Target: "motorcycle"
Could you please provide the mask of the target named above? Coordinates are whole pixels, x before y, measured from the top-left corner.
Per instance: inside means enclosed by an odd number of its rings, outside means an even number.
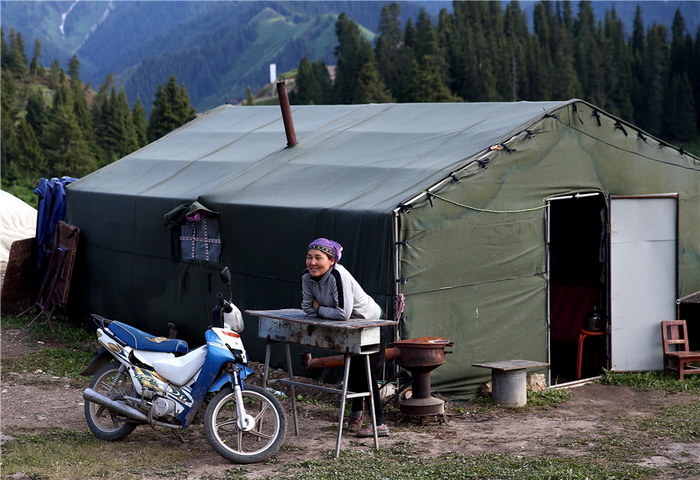
[[[218,304],[211,312],[212,324],[205,333],[206,344],[191,350],[185,341],[155,336],[124,323],[93,314],[100,349],[91,363],[81,374],[87,376],[94,375],[83,393],[85,417],[89,428],[96,437],[109,442],[124,439],[138,426],[143,424],[174,429],[177,434],[191,425],[197,413],[206,405],[203,422],[206,439],[216,452],[231,462],[245,464],[266,461],[278,451],[285,438],[286,418],[282,406],[272,393],[258,386],[244,384],[245,378],[253,372],[247,365],[247,355],[240,336],[244,325],[240,310],[219,292]],[[229,269],[225,267],[220,276],[232,291]]]

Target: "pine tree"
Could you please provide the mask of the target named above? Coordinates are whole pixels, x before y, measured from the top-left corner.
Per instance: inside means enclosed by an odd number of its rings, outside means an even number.
[[[70,87],[62,86],[57,89],[54,98],[54,104],[51,111],[49,122],[46,127],[42,141],[43,145],[50,146],[46,153],[48,168],[50,176],[60,177],[65,175],[79,177],[89,174],[97,168],[97,163],[95,155],[85,137],[85,133],[76,116],[74,105],[73,93]]]
[[[630,53],[631,68],[630,93],[632,105],[637,106],[634,110],[634,116],[629,119],[641,125],[642,120],[641,115],[641,107],[644,102],[643,83],[643,73],[644,69],[643,60],[645,49],[645,32],[641,8],[637,5],[633,22],[633,28],[631,37],[628,44],[628,49]]]
[[[324,60],[320,59],[312,63],[311,65],[315,82],[317,86],[318,95],[317,104],[329,104],[332,102],[333,94],[333,84],[331,80],[328,68]]]
[[[86,92],[89,88],[89,84],[85,87],[80,77],[80,63],[77,56],[73,55],[69,61],[68,66],[69,83],[71,92],[72,104],[73,109],[84,139],[87,144],[89,150],[94,157],[93,164],[101,164],[105,154],[101,151],[97,141],[93,124],[93,119],[87,101]]]
[[[336,23],[336,34],[338,42],[334,52],[336,59],[336,71],[334,93],[335,103],[342,104],[348,104],[359,103],[363,94],[360,90],[359,77],[362,68],[373,59],[373,52],[370,44],[362,35],[358,26],[345,14],[341,12]]]
[[[28,72],[27,59],[25,52],[25,47],[22,34],[11,28],[9,38],[9,69],[15,74],[20,76],[24,75]]]
[[[184,86],[178,86],[175,75],[171,75],[167,83],[159,85],[154,98],[152,110],[147,129],[147,133],[148,137],[151,142],[156,140],[176,129],[195,118],[195,110],[190,104],[189,96]]]
[[[581,39],[574,41],[571,23],[571,15],[568,3],[564,3],[565,8],[560,17],[553,22],[552,34],[554,54],[553,59],[553,81],[551,89],[552,98],[559,100],[567,100],[573,98],[582,97],[587,99],[585,90],[582,90],[574,63],[578,64],[575,58],[578,51],[583,50],[581,62],[587,61],[587,55],[592,53],[584,50],[589,47],[580,45]],[[584,25],[588,25],[588,17],[584,14]],[[584,36],[594,34],[586,29]]]
[[[640,104],[640,121],[642,128],[657,136],[662,130],[662,119],[664,96],[664,91],[667,85],[668,59],[666,52],[668,48],[666,27],[662,25],[653,25],[648,31],[642,63],[643,67],[642,74],[642,97],[645,101]]]
[[[17,142],[15,125],[16,121],[17,111],[15,105],[15,86],[9,71],[7,70],[2,70],[1,80],[0,105],[0,131],[2,134],[2,141],[0,141],[0,165],[2,172],[6,172],[10,169],[15,154]],[[8,180],[3,173],[2,181],[4,186]]]
[[[504,96],[504,100],[518,101],[529,97],[529,89],[528,74],[529,66],[526,55],[530,48],[530,36],[528,31],[527,22],[525,15],[521,10],[518,1],[511,1],[506,7],[504,15],[504,23],[506,27],[504,31],[504,38],[508,47],[504,58],[509,71],[510,87],[510,91],[508,96]]]
[[[689,79],[693,89],[693,96],[695,100],[696,124],[698,131],[700,131],[700,27],[698,27],[695,38],[693,53],[689,60],[690,65],[689,74]]]
[[[104,153],[105,163],[110,163],[131,153],[139,148],[137,136],[123,87],[118,91],[113,87],[108,100],[102,104],[100,116],[100,127],[99,134],[97,138],[101,148]]]
[[[440,102],[457,101],[458,97],[452,94],[450,87],[450,69],[446,59],[446,52],[439,41],[438,33],[425,9],[421,8],[416,26],[416,46],[414,50],[414,60],[412,68],[411,87],[408,101],[417,102],[429,102],[433,101]],[[443,29],[442,34],[448,35]]]
[[[30,92],[27,100],[27,104],[25,116],[26,119],[33,129],[37,138],[41,138],[48,120],[48,111],[42,89],[38,88],[33,88]]]
[[[429,15],[423,6],[421,7],[416,24],[416,44],[414,50],[414,59],[420,61],[424,56],[429,55],[434,56],[438,54],[438,45],[436,32]]]
[[[693,93],[687,73],[681,73],[673,76],[664,97],[663,108],[663,120],[661,133],[663,138],[685,142],[689,142],[696,138],[698,131],[696,122]]]
[[[632,58],[630,50],[626,45],[624,27],[621,19],[617,16],[614,7],[611,12],[606,12],[605,16],[604,31],[605,59],[603,63],[604,75],[604,83],[606,87],[606,94],[602,108],[615,115],[627,119],[634,119],[634,113],[631,93],[632,87]]]
[[[358,88],[359,96],[356,101],[359,103],[389,103],[394,101],[380,76],[376,66],[371,60],[363,68],[360,72],[358,80]]]
[[[147,132],[147,124],[148,124],[146,112],[140,99],[137,99],[132,110],[132,115],[134,130],[138,149],[148,144]]]
[[[456,75],[459,80],[455,83],[455,93],[467,101],[493,101],[498,98],[497,82],[493,65],[494,61],[492,48],[484,28],[487,23],[487,17],[491,14],[489,4],[485,2],[456,2],[454,6],[455,14],[455,27],[459,32],[460,41],[457,50],[457,57],[460,63],[455,67],[451,69]]]
[[[326,65],[324,61],[310,62],[306,56],[303,56],[300,62],[296,79],[296,88],[290,95],[290,101],[295,104],[301,105],[318,104],[325,104],[331,101],[332,86]]]
[[[32,59],[30,63],[29,70],[30,74],[37,75],[41,74],[43,69],[40,64],[39,60],[41,56],[42,46],[41,42],[39,38],[36,38],[34,44],[34,49]]]
[[[531,100],[549,100],[553,98],[554,72],[553,60],[557,46],[554,37],[554,25],[555,19],[550,2],[538,2],[535,6],[533,15],[534,35],[532,46],[528,56],[528,61],[531,66],[529,80]]]
[[[400,102],[407,101],[409,93],[409,88],[411,77],[412,55],[404,45],[404,33],[399,21],[400,7],[398,3],[392,3],[382,7],[375,48],[375,55],[380,75],[385,84],[390,90],[393,97]]]
[[[442,60],[431,55],[424,55],[420,63],[414,62],[414,71],[413,82],[411,90],[412,95],[411,102],[457,102],[461,100],[459,97],[452,93],[444,81],[443,75],[441,73],[442,65],[441,67]]]
[[[594,104],[603,105],[606,92],[606,87],[603,80],[602,67],[604,48],[599,44],[594,15],[590,1],[580,1],[579,6],[579,13],[574,25],[574,52],[576,65],[578,69],[578,78],[581,85],[579,96]]]
[[[63,84],[65,75],[65,73],[61,67],[58,60],[53,60],[51,64],[48,78],[49,88],[56,89]]]
[[[0,49],[0,66],[3,70],[9,68],[10,60],[10,53],[9,46],[5,38],[4,28],[0,27],[0,42],[1,40]]]
[[[16,142],[14,156],[11,166],[9,176],[17,183],[27,186],[35,186],[41,177],[46,176],[47,172],[47,163],[33,128],[24,118],[20,118],[17,124],[16,133]]]

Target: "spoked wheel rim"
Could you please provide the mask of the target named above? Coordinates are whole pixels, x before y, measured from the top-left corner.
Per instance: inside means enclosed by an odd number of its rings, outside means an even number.
[[[277,451],[284,435],[284,419],[281,409],[277,408],[267,396],[249,387],[242,392],[243,400],[246,412],[254,418],[254,427],[247,432],[238,427],[238,418],[236,397],[232,390],[222,399],[215,406],[209,417],[209,431],[212,438],[220,447],[222,455],[234,461],[241,462],[248,462],[259,461],[270,456]]]

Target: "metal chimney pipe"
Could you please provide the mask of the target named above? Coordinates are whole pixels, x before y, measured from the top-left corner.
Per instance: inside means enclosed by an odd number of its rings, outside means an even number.
[[[293,147],[298,143],[296,138],[287,91],[285,82],[281,81],[276,84],[285,129],[287,140],[287,147],[289,148]]]

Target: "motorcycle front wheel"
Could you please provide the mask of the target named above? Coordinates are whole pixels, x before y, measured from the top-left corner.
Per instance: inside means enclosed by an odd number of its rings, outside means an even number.
[[[90,430],[97,438],[108,441],[116,441],[125,438],[136,428],[138,424],[131,422],[125,417],[116,413],[101,405],[86,400],[84,406],[85,417]],[[99,369],[88,386],[98,392],[113,399],[123,396],[135,396],[135,391],[130,378],[127,372],[119,373],[120,363],[113,361]]]
[[[238,426],[237,400],[233,390],[230,386],[221,390],[211,401],[206,410],[204,420],[205,434],[208,441],[217,453],[231,462],[245,464],[261,462],[268,459],[278,451],[285,437],[286,427],[286,419],[283,408],[279,402],[272,394],[258,386],[249,385],[241,392],[246,413],[252,416],[254,420],[254,427],[248,431],[241,430]]]

